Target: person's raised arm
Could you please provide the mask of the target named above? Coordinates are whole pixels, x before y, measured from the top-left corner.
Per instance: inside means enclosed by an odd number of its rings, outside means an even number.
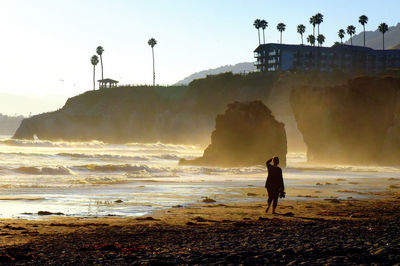
[[[271,164],[271,163],[273,159],[272,157],[271,159],[267,160],[266,165],[267,167],[272,165]]]

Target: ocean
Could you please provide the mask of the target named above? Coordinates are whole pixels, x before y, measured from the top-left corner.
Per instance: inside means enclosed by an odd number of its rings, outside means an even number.
[[[254,197],[243,197],[242,189],[263,188],[267,174],[266,166],[225,168],[200,166],[178,166],[180,158],[191,159],[202,155],[203,147],[192,145],[177,145],[157,143],[141,144],[142,143],[110,144],[97,141],[85,142],[63,142],[35,140],[14,140],[7,136],[0,136],[0,218],[43,219],[38,213],[44,211],[78,217],[101,217],[108,216],[131,217],[148,215],[155,211],[167,208],[200,204],[204,198],[213,198],[217,203],[228,203],[246,201],[265,201],[265,194]],[[289,200],[296,200],[330,198],[365,198],[389,191],[400,184],[400,167],[346,166],[307,165],[305,153],[288,153],[288,167],[283,169],[285,183]]]

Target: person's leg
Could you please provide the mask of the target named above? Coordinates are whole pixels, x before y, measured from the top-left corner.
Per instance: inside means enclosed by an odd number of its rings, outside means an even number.
[[[266,210],[265,211],[267,214],[269,210],[272,202],[273,200],[272,194],[270,190],[268,189],[267,188],[268,196],[268,205]]]
[[[272,212],[273,214],[277,213],[275,211],[278,203],[279,193],[276,195],[274,195],[273,202],[273,207]]]

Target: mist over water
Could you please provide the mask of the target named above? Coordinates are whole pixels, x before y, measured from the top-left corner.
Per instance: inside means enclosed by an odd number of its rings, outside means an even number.
[[[129,143],[121,145],[108,144],[96,141],[88,142],[62,142],[15,140],[3,135],[0,139],[0,218],[9,217],[35,219],[38,211],[62,212],[66,215],[86,217],[114,215],[123,216],[136,216],[148,214],[152,211],[179,205],[187,205],[199,203],[205,197],[215,198],[219,203],[249,200],[263,200],[263,198],[242,198],[238,188],[263,187],[267,173],[264,165],[249,167],[227,168],[195,166],[179,166],[178,161],[182,158],[191,159],[202,155],[204,148],[194,145],[174,145],[158,143],[148,144]],[[288,166],[284,171],[285,182],[288,189],[289,199],[299,199],[297,194],[290,194],[291,189],[324,190],[315,183],[328,184],[335,190],[359,191],[356,194],[337,192],[337,197],[364,197],[362,191],[386,191],[387,184],[371,187],[357,185],[354,180],[400,179],[400,168],[392,167],[315,166],[305,163],[305,153],[288,154]],[[335,180],[347,180],[339,184]]]

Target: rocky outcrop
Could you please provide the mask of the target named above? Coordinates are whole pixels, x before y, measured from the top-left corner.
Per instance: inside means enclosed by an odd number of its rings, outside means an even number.
[[[391,77],[360,77],[349,80],[346,84],[338,86],[322,87],[303,86],[292,90],[290,100],[299,129],[307,146],[307,152],[308,160],[314,162],[354,164],[400,164],[400,126],[399,100],[400,88],[400,79]]]
[[[211,144],[206,148],[202,157],[192,160],[181,159],[180,164],[187,165],[233,166],[246,166],[263,164],[269,158],[275,155],[279,156],[282,166],[286,165],[287,142],[284,124],[277,121],[270,110],[260,101],[253,101],[249,102],[236,102],[229,104],[227,109],[223,115],[217,115],[215,129],[212,133],[211,138]]]

